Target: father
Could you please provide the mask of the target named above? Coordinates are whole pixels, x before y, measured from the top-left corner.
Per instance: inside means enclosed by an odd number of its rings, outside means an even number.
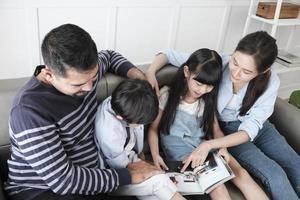
[[[32,77],[19,92],[15,97],[11,111],[9,124],[10,128],[11,151],[11,157],[8,161],[9,171],[9,177],[5,188],[10,198],[14,200],[51,199],[108,199],[106,195],[98,193],[109,193],[121,185],[140,182],[160,172],[154,167],[142,161],[133,164],[129,164],[127,168],[121,169],[105,169],[102,158],[98,155],[94,139],[94,121],[97,107],[96,92],[97,84],[103,75],[107,71],[131,78],[145,79],[144,74],[131,63],[119,54],[113,51],[104,50],[97,53],[96,45],[89,34],[78,26],[70,24],[65,24],[50,31],[45,37],[42,44],[42,54],[45,64],[37,67]]]

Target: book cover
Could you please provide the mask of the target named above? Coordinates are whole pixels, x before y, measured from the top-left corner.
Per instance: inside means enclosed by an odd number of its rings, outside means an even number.
[[[169,168],[167,174],[170,178],[177,186],[179,192],[184,195],[201,194],[208,193],[210,192],[219,185],[233,178],[234,174],[224,159],[216,153],[211,152],[208,156],[206,161],[202,165],[197,167],[193,169],[190,167],[184,172],[181,173],[180,171],[183,165],[181,161],[168,161],[167,164]]]

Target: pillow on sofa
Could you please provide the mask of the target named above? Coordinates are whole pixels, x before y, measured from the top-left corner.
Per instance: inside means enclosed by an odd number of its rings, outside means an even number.
[[[293,91],[291,95],[290,94],[289,103],[295,106],[299,109],[300,109],[300,90],[295,90],[297,91]]]

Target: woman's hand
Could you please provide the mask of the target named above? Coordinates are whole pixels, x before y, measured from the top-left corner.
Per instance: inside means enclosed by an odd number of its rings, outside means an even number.
[[[153,160],[154,164],[158,169],[163,170],[167,170],[169,169],[165,163],[162,157],[158,154],[159,155],[153,156]]]
[[[211,150],[210,145],[207,141],[203,142],[184,160],[183,161],[184,166],[183,166],[181,170],[182,172],[186,170],[186,169],[189,165],[191,162],[191,167],[194,168],[198,166],[203,164],[210,150]]]

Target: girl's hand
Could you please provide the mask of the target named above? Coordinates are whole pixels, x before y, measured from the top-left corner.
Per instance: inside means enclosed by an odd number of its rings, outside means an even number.
[[[157,96],[161,95],[160,94],[159,90],[159,86],[156,78],[155,73],[150,72],[146,72],[145,74],[146,78],[152,87],[153,89],[154,87]]]
[[[163,170],[167,170],[169,169],[165,163],[163,159],[160,155],[157,155],[153,157],[153,160],[154,164],[158,169]]]
[[[227,163],[229,163],[230,159],[231,156],[227,150],[227,148],[220,148],[218,152],[218,154],[224,158]]]
[[[211,148],[210,147],[209,143],[206,141],[204,142],[202,142],[189,156],[184,160],[183,161],[184,166],[183,166],[181,170],[182,172],[186,170],[186,169],[189,165],[191,162],[191,167],[194,168],[198,166],[203,164]]]

